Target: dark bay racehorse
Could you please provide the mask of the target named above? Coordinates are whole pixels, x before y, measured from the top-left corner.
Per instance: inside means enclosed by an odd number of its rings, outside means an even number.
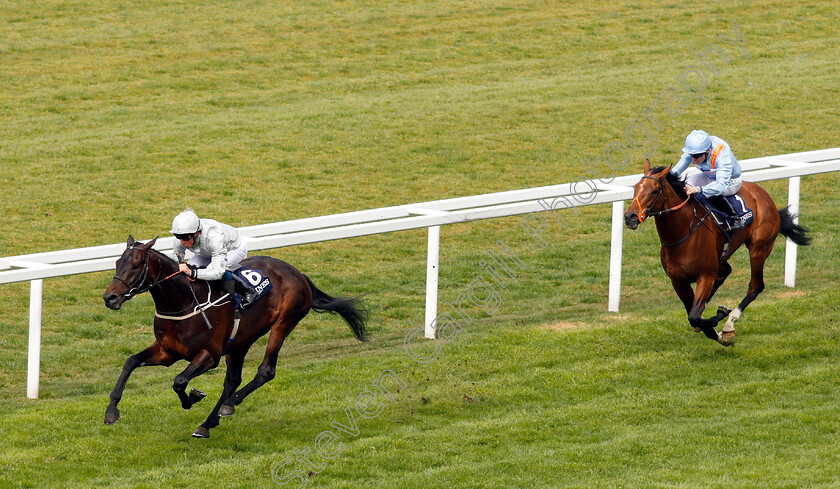
[[[134,369],[141,366],[158,365],[169,366],[182,359],[190,362],[186,369],[175,378],[173,386],[185,410],[206,396],[195,388],[187,395],[186,388],[190,380],[216,367],[225,354],[227,369],[222,396],[203,424],[194,431],[193,437],[209,438],[209,429],[218,426],[220,416],[231,416],[245,397],[274,377],[279,351],[285,339],[309,311],[337,313],[348,323],[357,339],[366,341],[365,325],[367,310],[358,299],[332,297],[317,288],[307,276],[283,261],[265,256],[250,257],[242,261],[242,265],[260,272],[271,280],[273,286],[262,299],[241,314],[240,326],[232,342],[228,341],[233,328],[234,304],[222,289],[205,281],[190,282],[179,270],[175,261],[152,248],[157,238],[144,244],[129,236],[126,249],[117,262],[115,276],[103,295],[106,307],[116,310],[140,292],[150,291],[155,304],[154,332],[156,340],[151,346],[127,359],[114,389],[105,416],[105,424],[112,424],[119,419],[120,414],[117,408],[128,378]],[[254,379],[239,391],[245,355],[257,339],[270,331],[266,352]]]
[[[787,208],[779,210],[767,192],[755,183],[744,182],[738,193],[754,214],[753,223],[733,233],[727,249],[725,235],[715,223],[709,212],[694,198],[689,199],[684,191],[685,181],[670,172],[670,167],[650,168],[650,163],[646,159],[643,178],[635,185],[634,198],[625,214],[625,224],[632,230],[648,217],[654,216],[661,243],[661,263],[677,294],[685,306],[690,324],[696,332],[703,331],[707,337],[727,346],[731,345],[735,334],[734,324],[744,310],[764,289],[763,272],[765,262],[772,250],[777,237],[780,233],[799,245],[807,245],[811,239],[806,236],[807,230],[797,225]],[[701,316],[707,304],[732,270],[727,260],[743,243],[748,247],[750,256],[751,278],[746,296],[733,312],[721,305],[714,317],[705,319]],[[714,328],[727,315],[728,319],[720,334]],[[692,290],[692,283],[696,283],[696,290]]]

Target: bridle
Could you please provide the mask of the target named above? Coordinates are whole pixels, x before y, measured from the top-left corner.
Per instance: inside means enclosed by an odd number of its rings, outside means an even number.
[[[665,194],[665,182],[658,178],[646,175],[643,175],[643,179],[647,178],[656,181],[661,186],[661,191],[647,209],[642,210],[640,203],[637,195],[633,200],[640,209],[639,222],[642,222],[650,216],[658,216],[668,212],[676,211],[681,208],[690,201],[692,196],[688,195],[685,201],[675,206],[658,211],[651,212],[650,209],[655,206],[661,196]],[[678,245],[686,241],[700,226],[704,224],[705,219],[711,214],[711,211],[707,211],[703,217],[698,219],[697,215],[696,207],[692,206],[693,215],[691,223],[689,225],[689,232],[682,238],[676,242],[668,243],[662,243],[662,246],[668,248]],[[667,205],[667,195],[664,198],[664,205]],[[691,224],[697,219],[697,223],[693,225]]]
[[[651,212],[650,209],[655,206],[661,196],[662,197],[665,193],[665,184],[661,179],[647,175],[643,175],[641,179],[650,179],[656,181],[661,186],[661,191],[650,205],[646,209],[642,209],[638,195],[632,201],[636,203],[640,210],[639,215],[639,222],[642,222],[651,216],[657,216],[669,212],[675,211],[683,207],[691,199],[691,195],[688,195],[685,201],[673,207],[664,209],[665,210]],[[667,195],[664,198],[664,204],[667,205]]]
[[[147,250],[132,245],[129,249],[143,252],[146,256],[143,273],[139,280],[135,281],[135,285],[131,285],[122,278],[115,274],[114,279],[119,281],[125,285],[129,290],[123,296],[130,300],[137,295],[148,291],[163,282],[182,272],[180,270],[164,278],[159,280],[155,277],[153,283],[145,287],[143,285],[149,275],[149,262],[152,254]]]
[[[128,284],[127,281],[115,274],[114,279],[119,281],[125,285],[129,290],[122,296],[129,300],[138,295],[150,290],[161,283],[177,275],[183,273],[179,270],[161,279],[154,278],[152,283],[144,287],[143,286],[149,275],[149,265],[151,254],[149,250],[137,247],[134,243],[127,250],[134,250],[143,252],[146,256],[143,273],[135,285]],[[194,303],[180,311],[172,313],[159,313],[156,309],[156,315],[160,317],[182,313],[190,308],[193,304],[197,304],[200,312],[208,329],[212,329],[212,325],[207,317],[201,304],[198,300],[191,284],[188,285],[193,297]],[[183,318],[168,318],[179,320]]]

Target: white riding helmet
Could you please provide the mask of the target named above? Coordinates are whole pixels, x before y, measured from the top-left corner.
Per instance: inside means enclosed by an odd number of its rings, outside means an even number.
[[[682,151],[690,155],[705,153],[712,147],[712,142],[709,134],[702,130],[694,130],[686,137],[685,146]]]
[[[191,234],[200,230],[200,219],[192,209],[188,208],[179,214],[174,218],[170,233],[175,234]]]

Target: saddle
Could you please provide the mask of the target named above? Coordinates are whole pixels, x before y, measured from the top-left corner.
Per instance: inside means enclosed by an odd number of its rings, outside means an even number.
[[[265,296],[268,291],[272,288],[272,284],[269,278],[263,274],[258,270],[253,270],[246,267],[241,267],[231,273],[235,283],[235,289],[236,293],[232,295],[236,303],[236,309],[245,310]]]
[[[707,197],[701,193],[695,194],[695,196],[704,207],[709,210],[717,225],[727,234],[743,228],[750,224],[754,218],[752,209],[747,208],[745,203],[741,197],[737,194],[725,197],[721,196]]]
[[[245,267],[241,267],[233,272],[225,272],[231,274],[232,278],[228,283],[233,285],[232,290],[225,288],[225,277],[223,277],[222,286],[229,292],[235,303],[234,322],[232,329],[223,349],[223,355],[227,353],[235,338],[238,331],[241,317],[241,311],[245,310],[265,296],[272,287],[272,283],[268,277],[263,275],[261,271],[257,270],[253,270]]]

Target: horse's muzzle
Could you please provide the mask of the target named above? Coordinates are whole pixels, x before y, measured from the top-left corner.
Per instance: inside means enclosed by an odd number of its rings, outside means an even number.
[[[625,224],[629,229],[634,230],[639,226],[640,222],[638,215],[635,213],[625,213]]]
[[[121,296],[117,295],[117,294],[105,292],[103,295],[104,302],[106,307],[113,310],[119,310],[124,300],[121,300]]]

